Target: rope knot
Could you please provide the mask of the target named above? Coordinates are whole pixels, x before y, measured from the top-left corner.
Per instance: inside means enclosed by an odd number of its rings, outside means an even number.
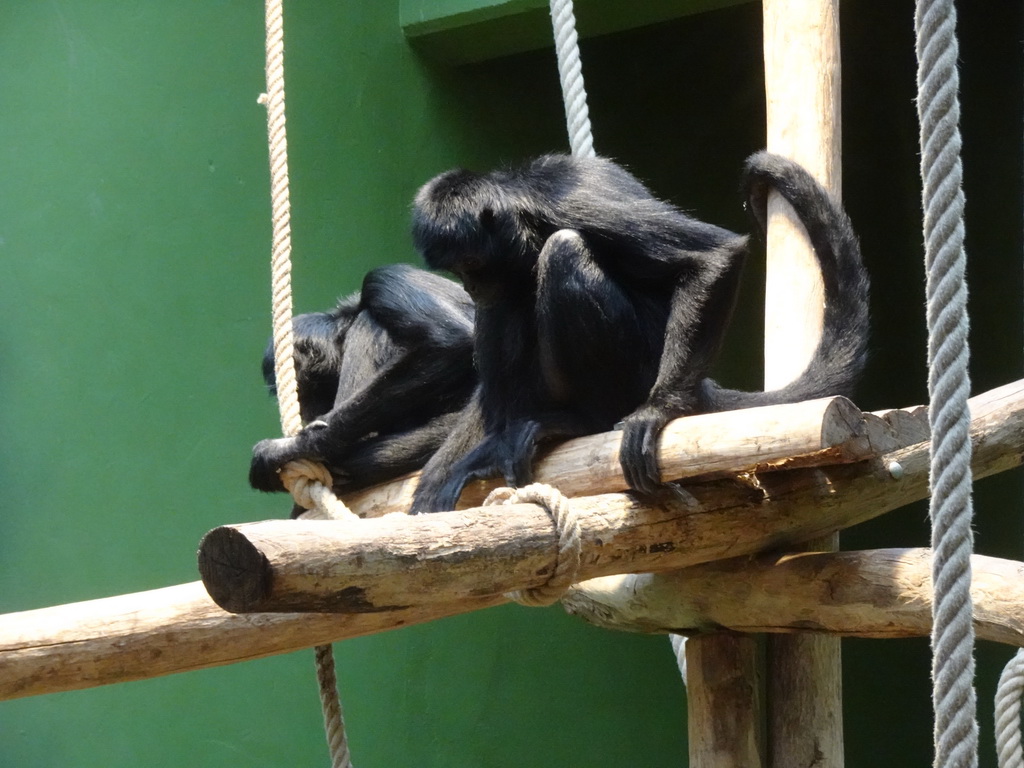
[[[519,590],[506,594],[508,598],[526,606],[537,607],[551,605],[563,597],[571,585],[578,581],[582,552],[581,534],[578,516],[569,499],[553,487],[543,484],[532,484],[519,489],[504,487],[493,490],[484,501],[484,506],[524,503],[533,503],[543,507],[551,518],[558,538],[558,549],[555,567],[549,580],[544,585],[526,590]]]
[[[315,512],[304,519],[347,519],[358,520],[358,516],[349,510],[337,497],[332,490],[333,480],[328,470],[320,463],[304,459],[300,459],[284,464],[279,473],[283,484],[298,505]]]

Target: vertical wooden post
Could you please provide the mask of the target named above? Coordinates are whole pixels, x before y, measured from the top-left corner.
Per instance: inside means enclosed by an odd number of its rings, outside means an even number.
[[[762,768],[765,764],[765,753],[762,668],[764,659],[758,652],[758,639],[752,635],[718,634],[690,638],[686,643],[689,768]]]
[[[796,634],[768,638],[764,663],[759,662],[755,638],[720,635],[692,638],[687,644],[690,768],[789,768],[796,766],[843,768],[843,750],[840,646],[837,638]],[[763,0],[765,73],[767,108],[767,149],[800,162],[838,199],[841,185],[840,82],[838,0]],[[765,388],[775,389],[798,377],[810,360],[821,332],[824,293],[819,270],[804,229],[787,203],[772,193],[768,206],[765,353]],[[812,549],[838,549],[838,536],[812,543]],[[759,672],[766,667],[764,692]]]
[[[764,44],[767,114],[767,149],[799,162],[838,199],[841,190],[840,79],[838,31],[838,0],[763,0]],[[765,311],[765,386],[771,390],[784,385],[802,373],[817,344],[823,316],[823,289],[817,264],[803,228],[786,202],[774,192],[769,197],[769,226],[767,236],[767,269]]]
[[[767,149],[800,162],[838,199],[841,185],[839,0],[763,0],[765,68],[767,108]],[[838,638],[796,634],[769,638],[766,650],[769,763],[774,768],[812,765],[818,768],[843,768],[843,745],[840,642]],[[819,271],[805,233],[788,205],[774,194],[769,201],[769,227],[767,237],[765,387],[776,388],[798,376],[810,358],[819,337],[823,313],[823,292]],[[838,536],[809,545],[815,549],[838,549]]]
[[[767,639],[766,716],[760,686],[755,640],[715,635],[690,639],[687,645],[691,768],[786,768],[797,765],[836,768],[843,766],[840,648],[838,639],[806,635],[786,635]],[[767,109],[767,149],[800,162],[838,198],[841,184],[840,87],[838,0],[763,0],[765,74]],[[817,344],[823,319],[823,288],[817,264],[803,228],[788,204],[774,193],[769,198],[765,324],[765,388],[773,389],[784,385],[802,373]],[[814,549],[838,549],[838,536],[812,543]],[[767,747],[763,735],[767,717]],[[725,731],[722,722],[733,724]]]

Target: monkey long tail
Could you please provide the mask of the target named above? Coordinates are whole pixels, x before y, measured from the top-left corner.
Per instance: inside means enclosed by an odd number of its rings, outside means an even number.
[[[789,385],[767,392],[747,392],[723,388],[709,378],[702,383],[701,406],[704,411],[720,411],[801,401],[834,395],[850,395],[865,366],[869,327],[869,280],[862,262],[858,240],[845,212],[802,166],[780,156],[761,151],[749,157],[744,167],[743,186],[749,209],[763,235],[766,229],[768,192],[774,188],[790,203],[808,232],[823,277],[825,306],[822,335],[807,368]]]

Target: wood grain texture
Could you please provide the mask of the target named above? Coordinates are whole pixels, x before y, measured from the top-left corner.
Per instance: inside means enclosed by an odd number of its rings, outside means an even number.
[[[663,574],[633,574],[604,577],[573,586],[563,602],[568,611],[596,625],[623,631],[691,634],[716,631],[785,633],[816,632],[845,636],[880,638],[928,636],[932,627],[931,550],[924,548],[817,553],[770,554],[706,564]],[[975,625],[979,638],[1024,648],[1024,563],[974,554],[972,558],[972,591]]]
[[[841,135],[838,0],[764,0],[763,13],[766,98],[766,150],[797,161],[837,199],[841,199]],[[776,193],[770,193],[768,204],[767,259],[765,301],[765,387],[771,389],[786,385],[804,370],[819,340],[823,317],[824,290],[820,270],[802,224],[789,205]]]
[[[480,609],[504,602],[504,597],[489,595],[382,612],[339,615],[294,613],[238,615],[226,613],[212,602],[199,582],[162,589],[0,616],[0,699],[85,688],[240,662]],[[668,509],[646,506],[622,493],[598,497],[597,516],[618,509],[624,536],[634,536],[638,527],[649,524],[659,531],[657,538],[684,552],[699,543],[699,530],[712,529],[740,533],[752,526],[758,533],[739,548],[776,547],[882,514],[927,495],[927,443],[922,442],[869,461],[837,467],[797,469],[754,476],[746,484],[727,479],[695,483]],[[1019,466],[1024,452],[1024,382],[1015,382],[972,399],[973,470],[978,478]],[[735,543],[719,538],[715,544],[705,541],[695,561],[720,559],[741,554]],[[407,520],[411,523],[449,518],[473,527],[472,515],[449,513]],[[542,523],[547,516],[531,504],[504,509],[514,517],[520,511]],[[648,563],[668,563],[676,552],[637,551]],[[898,480],[886,468],[898,462],[904,472]],[[624,556],[617,566],[626,571],[634,556]]]
[[[839,31],[839,0],[763,0],[763,24],[767,120],[766,149],[801,163],[837,200],[841,198],[841,77]],[[770,737],[769,766],[843,767],[842,696],[840,643],[836,638],[802,635],[768,638],[766,702]],[[824,313],[824,290],[821,273],[806,233],[790,206],[776,194],[769,194],[765,315],[765,387],[776,388],[796,378],[808,364],[820,339]],[[815,548],[839,549],[838,535],[809,545]]]
[[[753,469],[779,469],[802,465],[849,463],[872,457],[910,442],[901,442],[889,423],[868,414],[862,414],[846,398],[834,397],[800,403],[686,417],[670,422],[659,439],[659,464],[664,482]],[[629,490],[618,461],[621,432],[616,431],[572,439],[542,452],[535,466],[534,481],[558,487],[568,497]],[[397,511],[408,511],[419,475],[415,474],[342,497],[350,509],[363,517],[373,517]],[[463,509],[478,506],[500,482],[478,480],[467,485],[456,508]],[[927,429],[927,418],[907,412],[906,419],[920,420]]]
[[[352,615],[286,614],[235,615],[225,612],[213,603],[199,581],[171,587],[0,616],[0,700],[125,682],[241,662],[389,630],[504,603],[502,598],[468,600],[456,605],[435,603],[417,608],[384,613]]]
[[[392,515],[349,523],[341,521],[269,521],[221,527],[210,532],[200,546],[201,573],[212,596],[222,606],[235,611],[311,611],[373,612],[437,601],[449,602],[541,586],[556,566],[555,531],[546,511],[534,504],[519,504],[417,516]],[[582,552],[581,579],[628,572],[655,572],[787,546],[837,531],[925,495],[927,487],[927,444],[920,444],[856,464],[794,469],[690,484],[652,499],[618,493],[578,497],[573,502],[580,517]],[[1006,454],[1016,457],[1024,399],[1020,382],[975,399],[975,435],[991,433],[993,451],[979,449],[979,474],[985,473],[984,460],[1004,462]],[[895,478],[888,464],[900,463],[902,474]]]
[[[724,634],[689,637],[686,646],[687,674],[687,716],[689,755],[689,765],[705,768],[732,768],[764,765],[766,757],[765,727],[763,713],[763,658],[756,638],[750,635]],[[700,685],[693,685],[693,680],[700,680]]]

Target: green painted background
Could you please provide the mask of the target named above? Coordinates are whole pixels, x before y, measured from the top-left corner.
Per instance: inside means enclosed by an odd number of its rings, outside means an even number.
[[[250,445],[278,431],[274,409],[258,378],[258,359],[268,332],[269,213],[262,91],[262,6],[256,2],[10,1],[0,15],[0,613],[195,580],[194,551],[201,534],[217,524],[285,515],[285,500],[251,493],[244,483]],[[420,60],[400,35],[397,1],[291,2],[286,10],[297,311],[319,310],[354,288],[369,265],[416,260],[407,237],[408,202],[421,182],[455,163],[484,167],[565,146],[553,56],[545,51],[454,70]],[[509,607],[340,645],[339,672],[358,767],[683,766],[686,748],[684,699],[665,638],[605,634],[560,613]],[[746,228],[735,190],[740,161],[764,141],[758,7],[751,4],[583,43],[598,151],[626,161],[659,192],[725,227]],[[16,768],[166,766],[322,766],[326,761],[309,653],[138,683],[0,703],[0,765]],[[911,7],[881,0],[847,0],[843,3],[845,195],[875,281],[875,338],[864,407],[911,404],[925,398]],[[1021,368],[1021,10],[995,0],[961,8],[975,390],[1017,378]],[[845,643],[848,764],[893,767],[930,761],[926,641]],[[1021,484],[1015,475],[978,484],[978,550],[1021,558]],[[758,308],[755,268],[721,373],[733,383],[757,382]],[[926,542],[925,509],[917,505],[845,535],[846,546],[914,545]],[[979,648],[983,729],[989,728],[991,691],[1006,649]]]

